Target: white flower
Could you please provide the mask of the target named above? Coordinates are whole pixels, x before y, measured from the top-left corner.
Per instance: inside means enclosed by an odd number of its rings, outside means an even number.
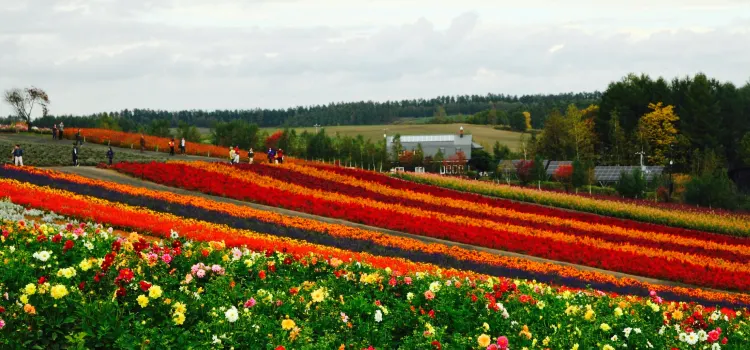
[[[642,332],[640,328],[634,328],[633,331],[637,334],[641,334]],[[663,326],[662,328],[664,328]]]
[[[46,262],[51,256],[51,252],[47,251],[41,251],[33,254],[33,257],[43,262]]]
[[[721,313],[721,312],[717,310],[711,313],[713,314],[710,315],[710,319],[713,321],[719,320],[720,319],[722,314]]]
[[[687,335],[686,342],[691,345],[693,345],[697,343],[699,339],[699,337],[696,333],[692,332],[691,333]]]
[[[9,249],[11,253],[15,252],[15,248],[16,250],[15,246],[10,246]]]
[[[225,312],[225,316],[228,322],[232,323],[236,322],[239,317],[238,311],[235,306],[233,306]]]
[[[719,343],[717,342],[718,343],[713,343],[711,347],[711,350],[721,350],[721,347]]]
[[[383,316],[381,310],[376,310],[374,317],[375,321],[379,323],[380,322],[382,322]]]
[[[212,343],[215,344],[220,344],[222,343],[220,339],[215,335],[213,335],[212,340],[213,340]]]
[[[650,341],[647,340],[647,347],[649,348],[653,348],[653,346],[650,342]]]
[[[678,339],[682,342],[686,342],[687,340],[687,334],[685,333],[680,333]]]
[[[172,239],[176,239],[180,237],[179,236],[178,232],[174,230],[170,230],[170,236]]]
[[[93,250],[94,249],[94,245],[90,241],[86,241],[83,246],[89,250]]]
[[[632,328],[628,327],[623,330],[623,332],[626,338],[628,338],[632,330]]]
[[[618,339],[617,335],[613,335],[611,338],[611,340],[616,342]]]
[[[707,333],[703,330],[699,330],[697,334],[698,337],[700,341],[704,341],[705,342],[708,338],[708,337]]]
[[[414,294],[412,292],[408,292],[406,298],[407,296],[407,300],[411,301],[414,297]]]
[[[441,286],[440,282],[438,281],[434,281],[436,282],[432,282],[429,286],[429,290],[433,292],[433,293],[437,293],[440,290]]]

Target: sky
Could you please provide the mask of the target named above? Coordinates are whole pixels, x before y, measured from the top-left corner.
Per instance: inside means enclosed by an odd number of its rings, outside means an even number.
[[[243,0],[0,0],[0,89],[33,86],[45,89],[51,98],[51,114],[82,114],[138,108],[174,110],[278,108],[346,101],[428,98],[444,95],[500,93],[521,94],[598,91],[631,72],[671,78],[699,73],[740,85],[750,80],[750,1],[742,0],[614,0],[600,1],[564,0],[449,0]],[[11,107],[1,104],[0,115],[12,114]]]

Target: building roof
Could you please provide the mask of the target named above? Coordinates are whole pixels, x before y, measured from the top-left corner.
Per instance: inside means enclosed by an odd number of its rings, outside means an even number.
[[[470,146],[474,148],[482,148],[481,145],[475,144],[473,141],[472,135],[466,133],[462,138],[459,135],[447,134],[441,135],[404,135],[400,136],[400,141],[402,144],[407,143],[423,143],[421,144],[429,143],[442,142],[451,143],[458,146]],[[387,136],[387,142],[392,144],[394,136]]]

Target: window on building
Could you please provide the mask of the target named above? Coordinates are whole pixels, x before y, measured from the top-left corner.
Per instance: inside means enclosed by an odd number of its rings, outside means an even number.
[[[462,151],[461,147],[456,147],[456,153],[462,152]]]

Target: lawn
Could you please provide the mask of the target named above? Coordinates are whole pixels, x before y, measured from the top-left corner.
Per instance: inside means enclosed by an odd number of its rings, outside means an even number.
[[[407,124],[397,125],[393,124],[391,125],[365,125],[343,126],[329,126],[325,127],[326,132],[330,135],[337,133],[342,135],[353,136],[361,134],[366,138],[376,141],[383,137],[383,134],[393,135],[397,133],[404,135],[437,134],[458,134],[459,128],[463,125],[465,134],[472,134],[476,142],[481,144],[487,149],[491,149],[492,145],[497,141],[508,146],[513,150],[519,150],[520,133],[500,130],[496,130],[492,126],[461,124],[417,124],[411,125]],[[296,128],[298,133],[304,131],[315,132],[315,127],[309,127],[305,128]],[[279,129],[277,128],[264,128],[269,133]]]

